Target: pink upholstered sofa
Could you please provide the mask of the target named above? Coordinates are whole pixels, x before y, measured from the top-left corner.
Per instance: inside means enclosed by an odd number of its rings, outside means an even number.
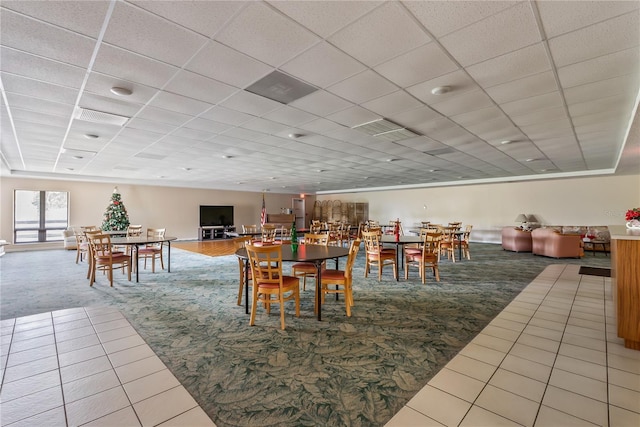
[[[550,257],[561,258],[573,257],[578,258],[584,256],[582,237],[578,234],[563,234],[558,231],[551,228],[539,228],[531,231],[532,243],[532,253],[536,255],[541,255]]]
[[[502,230],[502,247],[506,250],[518,252],[532,252],[532,237],[530,231],[524,231],[521,229],[514,227],[504,227]]]

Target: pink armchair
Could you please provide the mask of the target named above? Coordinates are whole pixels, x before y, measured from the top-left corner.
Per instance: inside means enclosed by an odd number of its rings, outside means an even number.
[[[564,258],[573,257],[578,258],[584,256],[583,246],[583,242],[580,235],[576,234],[562,234],[550,228],[539,228],[532,231],[532,254],[558,258]]]
[[[504,227],[502,230],[502,247],[506,250],[518,252],[532,252],[532,237],[530,231],[526,231],[513,227]]]

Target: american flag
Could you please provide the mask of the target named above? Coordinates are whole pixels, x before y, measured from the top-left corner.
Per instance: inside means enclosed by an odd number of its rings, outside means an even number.
[[[264,194],[263,192],[261,214],[260,222],[263,227],[266,222],[266,211]]]

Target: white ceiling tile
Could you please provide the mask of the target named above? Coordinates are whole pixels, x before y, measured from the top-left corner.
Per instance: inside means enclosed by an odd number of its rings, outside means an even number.
[[[448,97],[453,95],[476,90],[480,87],[462,70],[459,70],[421,83],[408,88],[407,91],[422,101],[429,105],[442,101],[444,97]],[[447,86],[451,88],[451,92],[443,95],[435,95],[431,93],[432,89],[440,86]]]
[[[571,65],[559,68],[558,75],[563,88],[568,88],[614,77],[624,75],[640,72],[640,53],[638,49],[632,48]]]
[[[501,104],[500,106],[506,114],[513,116],[520,115],[542,109],[553,107],[559,107],[563,106],[563,99],[560,92],[550,92],[545,94],[526,98]]]
[[[322,42],[314,46],[280,67],[284,71],[303,80],[322,88],[338,82],[365,70],[365,66],[348,55],[326,42]],[[326,64],[331,64],[330,68]]]
[[[217,106],[216,106],[201,115],[201,117],[223,123],[234,125],[240,125],[253,119],[255,116],[237,111]]]
[[[280,133],[286,134],[290,132],[291,127],[287,125],[262,118],[256,118],[252,120],[243,124],[243,127],[252,130],[271,135],[275,134]]]
[[[78,106],[82,108],[128,117],[132,117],[144,106],[141,104],[129,102],[119,99],[115,99],[108,97],[102,96],[87,92],[85,92],[80,99]]]
[[[568,106],[569,112],[573,118],[586,115],[599,113],[610,114],[616,112],[615,116],[624,117],[624,112],[631,110],[635,101],[635,97],[624,94],[620,94],[594,100],[571,104]]]
[[[69,119],[65,116],[49,114],[28,110],[26,110],[16,107],[12,108],[12,117],[14,121],[25,122],[29,122],[35,125],[42,124],[64,128],[69,124]],[[7,123],[7,129],[10,127]]]
[[[363,107],[372,111],[377,114],[379,114],[384,117],[388,117],[392,114],[398,114],[404,111],[417,108],[423,105],[422,103],[402,90],[400,90],[387,95],[385,95],[362,104]]]
[[[376,71],[399,86],[404,88],[423,82],[454,71],[458,69],[458,65],[447,56],[437,43],[429,43],[425,45],[390,60],[375,67]]]
[[[1,21],[3,28],[2,44],[6,46],[65,63],[86,67],[89,63],[95,46],[95,41],[89,37],[58,28],[52,25],[41,22],[10,11],[4,10],[1,16]]]
[[[94,65],[93,70],[129,81],[135,82],[149,86],[159,88],[163,87],[172,76],[177,73],[178,68],[116,47],[103,44],[100,48]]]
[[[203,112],[209,108],[209,104],[190,98],[163,91],[158,93],[156,97],[148,104],[149,106],[182,113],[192,116],[195,116]]]
[[[560,107],[554,107],[541,110],[537,110],[533,112],[511,117],[514,123],[520,127],[527,126],[544,123],[551,120],[557,120],[558,118],[567,117],[566,111],[564,106]]]
[[[110,1],[102,0],[97,0],[89,2],[77,1],[21,1],[23,0],[12,1],[2,0],[2,7],[13,10],[24,14],[91,37],[97,38],[98,35],[106,16]]]
[[[2,72],[0,75],[5,91],[9,93],[15,93],[47,100],[57,102],[69,104],[73,105],[76,100],[78,92],[76,89],[55,85],[45,82],[39,81],[16,75]]]
[[[486,92],[499,104],[505,103],[532,96],[540,95],[558,90],[559,89],[554,75],[552,71],[548,71],[533,75],[494,86],[486,88]]]
[[[264,115],[263,117],[268,120],[273,120],[273,121],[291,126],[298,126],[313,120],[318,117],[316,116],[298,109],[287,106],[284,106],[280,108]]]
[[[397,90],[396,86],[373,71],[368,70],[327,88],[328,91],[355,103],[359,104],[375,98],[379,97]]]
[[[181,66],[196,53],[199,48],[206,42],[207,38],[187,30],[171,22],[126,3],[122,2],[117,2],[104,37],[105,42],[133,51],[170,64]]]
[[[433,119],[410,125],[411,129],[417,132],[428,136],[432,132],[440,130],[449,127],[458,126],[448,118],[438,117]]]
[[[354,106],[345,110],[340,111],[327,116],[327,119],[331,120],[348,127],[352,127],[381,118],[380,116],[358,106]]]
[[[536,3],[547,37],[550,38],[585,27],[639,8],[640,4],[636,1],[542,1]]]
[[[243,2],[233,1],[194,1],[190,2],[154,1],[146,1],[131,1],[135,5],[145,9],[183,26],[209,37],[213,37],[234,14],[243,6]]]
[[[515,1],[404,1],[403,3],[431,33],[437,37],[442,36],[462,28],[493,15],[518,3]]]
[[[147,106],[141,110],[137,117],[142,119],[164,123],[171,125],[181,126],[193,117],[188,115],[155,107]]]
[[[341,125],[333,121],[328,120],[323,118],[320,118],[304,124],[299,127],[302,129],[308,130],[316,133],[329,133],[333,131],[342,127]]]
[[[154,121],[140,118],[141,117],[134,117],[127,122],[126,126],[130,128],[145,130],[162,134],[166,134],[170,133],[179,126],[171,124],[165,123],[159,123],[158,121]]]
[[[538,30],[534,13],[529,2],[523,2],[441,38],[439,42],[453,55],[456,60],[464,66],[475,64],[531,45],[541,41],[541,36]],[[505,26],[504,22],[511,23]]]
[[[461,114],[452,116],[451,115],[451,119],[460,125],[464,126],[468,126],[484,122],[489,120],[493,120],[506,117],[499,107],[491,106],[490,107],[484,108]]]
[[[70,117],[73,112],[73,105],[48,101],[36,98],[12,93],[8,93],[7,98],[9,105],[16,108],[20,108],[25,110],[66,117]]]
[[[187,64],[186,68],[202,75],[239,88],[244,88],[248,86],[271,72],[273,68],[255,59],[241,53],[215,41],[211,41]]]
[[[308,2],[286,1],[269,1],[270,4],[308,28],[320,36],[326,38],[338,30],[382,3],[379,1],[357,1],[341,2],[340,7],[336,8],[331,3],[319,1]]]
[[[453,94],[443,97],[443,101],[434,103],[429,105],[435,110],[446,116],[456,115],[488,107],[494,105],[491,99],[484,91],[478,90],[461,94]]]
[[[220,133],[225,131],[231,128],[231,125],[205,119],[199,117],[192,120],[185,124],[185,127],[192,129],[200,130],[213,133]]]
[[[424,44],[430,40],[429,36],[416,24],[401,6],[393,2],[384,4],[338,32],[329,38],[330,42],[367,65],[374,66],[405,52]]]
[[[555,64],[559,67],[579,62],[629,48],[636,47],[640,44],[640,13],[637,11],[590,26],[549,40],[549,45]]]
[[[228,46],[273,66],[279,66],[319,41],[318,37],[308,31],[298,24],[274,11],[264,4],[255,2],[251,4],[237,16],[216,36],[216,40]]]
[[[431,120],[437,119],[442,117],[439,113],[427,106],[423,106],[415,109],[405,111],[398,113],[390,114],[386,117],[397,123],[407,127],[412,127]],[[453,123],[449,122],[452,127]]]
[[[166,91],[180,95],[214,104],[219,102],[227,98],[238,91],[235,87],[210,79],[188,71],[182,70],[165,86]]]
[[[540,73],[551,69],[550,62],[543,44],[535,44],[490,60],[468,67],[467,70],[473,79],[485,88],[519,79],[528,76]]]
[[[78,67],[50,60],[14,50],[14,49],[3,47],[0,50],[0,60],[3,72],[18,74],[30,78],[54,84],[75,88],[80,88],[84,78],[85,73],[83,69]]]
[[[639,90],[629,90],[629,88],[638,88],[640,81],[640,75],[630,74],[621,76],[569,88],[564,91],[565,98],[568,104],[593,100],[609,96],[621,94],[627,94],[632,97]]]
[[[205,131],[201,130],[192,129],[185,127],[181,127],[173,131],[172,135],[191,139],[199,141],[203,141],[215,136],[215,133]]]
[[[340,110],[346,109],[353,105],[353,104],[337,96],[322,90],[318,90],[304,97],[298,99],[290,103],[289,105],[316,115],[324,116]]]
[[[140,104],[146,104],[158,91],[157,89],[137,83],[131,82],[121,79],[115,78],[111,76],[95,72],[92,72],[86,82],[85,91],[96,95],[109,97],[121,102]],[[124,98],[111,92],[110,89],[114,87],[122,87],[131,90],[132,94]]]
[[[221,103],[220,105],[230,109],[256,116],[261,116],[282,106],[282,104],[278,102],[244,91],[239,91]]]

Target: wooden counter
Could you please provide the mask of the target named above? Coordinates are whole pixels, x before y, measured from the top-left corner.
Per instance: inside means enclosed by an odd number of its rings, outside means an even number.
[[[612,294],[616,310],[618,336],[624,339],[625,347],[633,349],[640,350],[640,230],[630,230],[623,226],[609,226],[611,237]]]
[[[295,219],[295,214],[267,214],[267,218],[266,223],[273,224],[277,226],[282,226],[290,228],[292,224]]]

